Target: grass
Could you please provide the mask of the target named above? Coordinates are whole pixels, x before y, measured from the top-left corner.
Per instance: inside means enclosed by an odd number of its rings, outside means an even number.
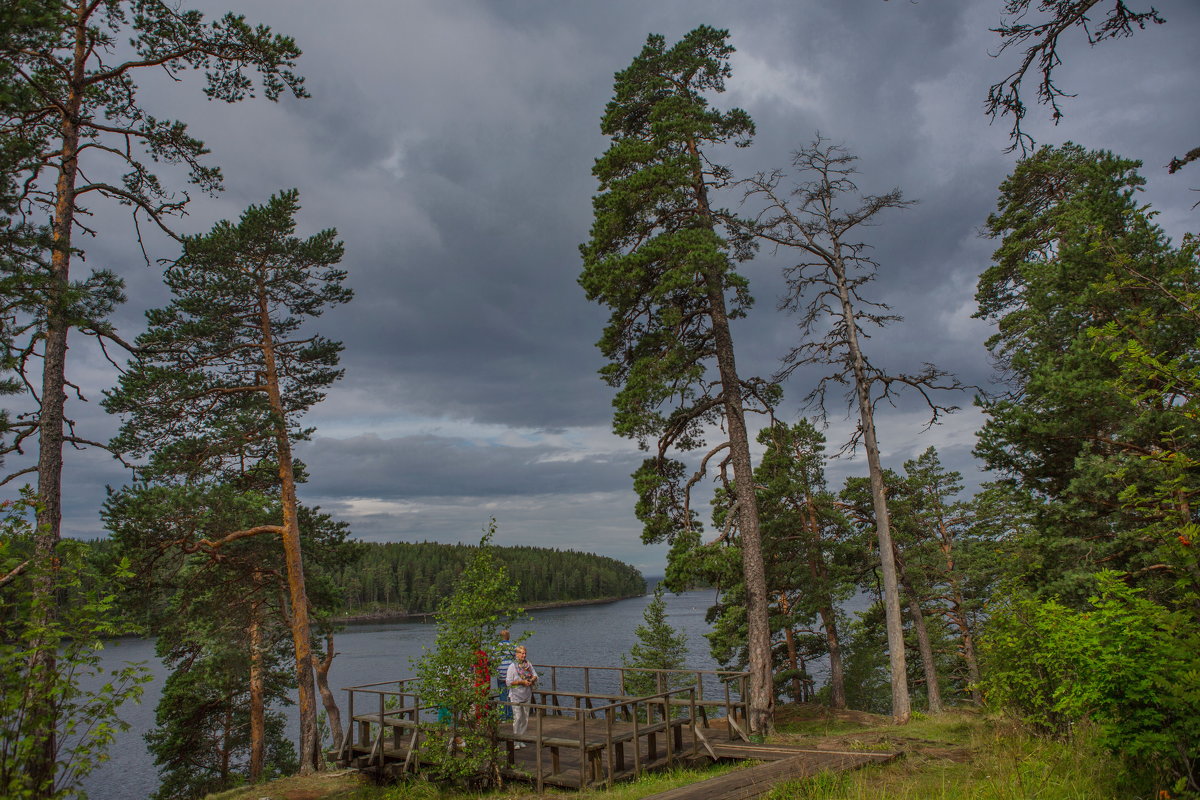
[[[1006,722],[965,715],[945,714],[912,723],[902,728],[859,731],[907,753],[900,761],[844,773],[822,775],[778,785],[766,800],[872,800],[883,797],[893,800],[1109,800],[1138,797],[1120,786],[1120,774],[1113,759],[1093,744],[1085,732],[1070,742],[1035,737]]]
[[[823,774],[777,785],[767,800],[1069,800],[1108,800],[1151,796],[1122,786],[1116,762],[1094,745],[1085,730],[1068,742],[1030,736],[1012,724],[971,713],[954,712],[918,719],[903,727],[892,726],[883,718],[850,714],[840,718],[808,709],[800,711],[785,706],[779,717],[778,733],[772,741],[846,751],[902,751],[903,759],[850,772]],[[450,791],[416,779],[388,786],[376,786],[349,772],[280,780],[213,796],[210,800],[506,800],[528,800],[538,795],[529,785],[511,784],[502,790],[485,794]],[[575,800],[636,800],[706,779],[743,766],[724,764],[702,769],[678,769],[649,774],[636,781],[620,783],[610,791],[600,789],[583,792],[551,790],[542,796]]]

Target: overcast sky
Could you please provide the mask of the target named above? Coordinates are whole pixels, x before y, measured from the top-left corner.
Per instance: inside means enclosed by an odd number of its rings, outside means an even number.
[[[499,519],[498,543],[583,549],[627,560],[649,574],[661,574],[665,549],[642,546],[629,476],[642,458],[635,445],[610,434],[611,391],[596,374],[603,362],[595,346],[608,312],[587,302],[577,282],[596,184],[590,166],[608,145],[598,126],[616,71],[626,68],[652,31],[673,42],[700,23],[731,30],[733,76],[714,106],[746,108],[759,131],[749,150],[712,153],[744,175],[782,165],[818,131],[860,155],[860,188],[877,193],[899,186],[918,206],[888,213],[868,234],[882,269],[871,293],[906,318],[866,344],[873,360],[898,371],[932,361],[970,383],[987,385],[993,376],[983,343],[989,327],[971,318],[975,283],[995,246],[978,233],[1016,156],[1006,154],[1008,123],[990,124],[982,109],[988,88],[1013,69],[1015,53],[995,59],[1001,0],[788,0],[765,2],[514,0],[510,2],[243,0],[236,10],[297,38],[311,100],[209,104],[195,76],[141,78],[143,104],[155,116],[180,118],[209,146],[227,181],[222,196],[196,199],[180,230],[197,233],[284,188],[300,189],[304,233],[334,226],[344,241],[354,301],[320,318],[316,329],[345,343],[345,378],[308,417],[317,434],[297,451],[312,471],[301,498],[346,520],[361,540],[476,541],[489,516]],[[1092,49],[1078,31],[1064,38],[1059,84],[1078,97],[1064,101],[1065,120],[1052,128],[1044,108],[1031,108],[1029,129],[1041,143],[1072,141],[1142,160],[1159,221],[1175,239],[1196,222],[1200,164],[1169,178],[1161,165],[1200,143],[1196,93],[1200,5],[1193,0],[1161,0],[1156,6],[1169,23]],[[733,331],[742,373],[767,375],[797,338],[795,320],[775,310],[787,255],[765,252],[744,267],[758,305]],[[924,434],[921,409],[904,403],[878,420],[884,464],[896,468],[931,445],[973,484],[982,478],[970,453],[980,418],[965,395],[961,412]],[[144,310],[167,301],[156,271],[132,247],[132,226],[120,212],[96,208],[100,237],[86,244],[89,266],[113,268],[127,279],[130,298],[115,320],[129,337],[141,331]],[[127,475],[103,453],[68,453],[65,534],[98,536],[103,486],[124,484]],[[115,379],[93,352],[76,342],[74,375],[92,400]],[[115,427],[96,407],[70,408],[92,438],[106,438]],[[794,420],[813,375],[803,374],[787,386],[783,418]],[[866,470],[862,462],[843,458],[827,468],[832,487]],[[835,402],[828,437],[839,444],[851,427]],[[199,6],[210,16],[230,7],[215,0]],[[167,243],[156,243],[153,256],[174,255]]]

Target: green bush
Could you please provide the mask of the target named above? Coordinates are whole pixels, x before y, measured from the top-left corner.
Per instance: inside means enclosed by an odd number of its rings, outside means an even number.
[[[1200,633],[1192,616],[1155,604],[1124,583],[1120,573],[1106,572],[1096,575],[1097,591],[1082,611],[1069,608],[1056,601],[1041,601],[1018,591],[1009,591],[1003,601],[993,606],[983,641],[983,687],[990,703],[1045,732],[1064,733],[1076,722],[1088,718],[1097,726],[1100,743],[1120,757],[1132,774],[1180,794],[1200,795]]]

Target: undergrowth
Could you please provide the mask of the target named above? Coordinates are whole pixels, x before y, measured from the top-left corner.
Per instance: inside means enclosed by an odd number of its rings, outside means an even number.
[[[1013,724],[966,713],[948,713],[914,721],[908,725],[837,723],[818,719],[785,721],[774,741],[810,747],[850,751],[898,750],[905,756],[892,762],[843,773],[823,773],[808,779],[780,783],[766,796],[767,800],[1050,800],[1163,800],[1150,789],[1123,784],[1120,764],[1098,745],[1094,733],[1082,726],[1068,740],[1034,736]],[[484,794],[449,790],[421,780],[408,780],[388,786],[345,785],[322,794],[308,793],[321,779],[315,779],[293,796],[284,782],[245,788],[246,793],[222,795],[222,800],[288,800],[294,798],[334,800],[528,800],[539,795],[527,784],[508,783],[503,789]],[[702,769],[677,769],[644,775],[638,780],[583,792],[549,789],[541,796],[575,800],[637,800],[742,768],[746,764],[724,764]]]

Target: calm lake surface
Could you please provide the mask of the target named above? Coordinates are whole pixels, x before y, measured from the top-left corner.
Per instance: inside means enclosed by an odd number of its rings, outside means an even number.
[[[525,630],[532,634],[525,643],[534,664],[617,666],[635,641],[634,631],[651,596],[601,604],[531,612],[532,622],[514,624],[513,638]],[[91,800],[143,800],[157,788],[158,776],[142,737],[154,727],[154,711],[167,673],[154,657],[154,641],[134,639],[112,642],[103,653],[107,665],[115,667],[122,662],[146,662],[155,675],[139,705],[123,707],[121,716],[133,727],[119,737],[110,750],[111,760],[96,770],[83,784]],[[343,687],[412,677],[411,661],[434,643],[434,625],[407,622],[349,626],[335,637],[338,653],[330,672],[330,684],[336,691]],[[689,635],[689,669],[715,669],[704,634],[710,630],[703,616],[715,597],[712,590],[665,596],[670,624]],[[823,678],[822,665],[812,664],[809,668],[820,686]],[[345,692],[337,691],[339,704],[345,714]],[[293,739],[299,734],[293,717]]]

